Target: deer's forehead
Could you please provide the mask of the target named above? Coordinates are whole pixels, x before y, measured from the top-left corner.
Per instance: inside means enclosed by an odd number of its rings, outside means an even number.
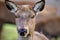
[[[34,13],[30,8],[30,6],[26,5],[22,5],[18,7],[18,10],[20,10],[16,13],[21,14],[34,14]]]
[[[31,5],[17,5],[19,10],[23,11],[27,11],[30,10],[31,7],[32,9]]]

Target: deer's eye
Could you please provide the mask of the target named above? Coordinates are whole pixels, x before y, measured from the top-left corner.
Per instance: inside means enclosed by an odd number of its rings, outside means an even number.
[[[34,15],[32,16],[30,17],[33,18],[36,16]]]
[[[19,14],[18,16],[14,16],[17,18],[20,18]]]

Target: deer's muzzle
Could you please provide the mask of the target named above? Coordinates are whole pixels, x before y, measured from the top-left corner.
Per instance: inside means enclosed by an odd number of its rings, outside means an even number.
[[[18,32],[20,35],[21,36],[25,36],[25,35],[27,32],[27,30],[22,28],[23,29],[18,30]]]

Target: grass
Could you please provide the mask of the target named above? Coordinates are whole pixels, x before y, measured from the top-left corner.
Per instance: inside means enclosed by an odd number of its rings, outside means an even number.
[[[17,36],[19,36],[17,34],[16,25],[12,24],[4,24],[3,27],[2,39],[3,40],[17,40]]]

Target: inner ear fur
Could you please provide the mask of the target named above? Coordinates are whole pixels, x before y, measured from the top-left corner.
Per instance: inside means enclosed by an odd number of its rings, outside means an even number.
[[[10,1],[5,1],[6,7],[12,12],[16,12],[17,10],[17,6],[14,2]]]

